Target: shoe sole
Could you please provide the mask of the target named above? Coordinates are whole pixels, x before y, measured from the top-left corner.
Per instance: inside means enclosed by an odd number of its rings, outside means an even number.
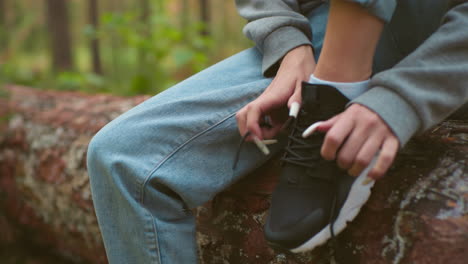
[[[370,166],[364,170],[354,182],[350,190],[348,197],[339,213],[339,214],[333,225],[335,235],[337,235],[345,229],[348,222],[351,222],[358,214],[363,206],[369,198],[371,193],[371,189],[374,185],[374,181],[372,181],[366,185],[362,184],[367,178],[368,171],[373,167],[373,161]],[[316,247],[324,244],[331,238],[330,225],[326,225],[320,232],[300,246],[289,250],[294,253],[298,253],[312,250]]]

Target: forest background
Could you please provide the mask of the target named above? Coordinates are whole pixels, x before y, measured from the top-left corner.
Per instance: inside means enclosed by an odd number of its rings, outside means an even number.
[[[242,35],[242,28],[245,22],[236,12],[234,0],[0,0],[0,97],[9,97],[2,87],[9,83],[29,86],[37,88],[90,93],[108,93],[127,96],[142,94],[153,95],[207,67],[253,44]],[[349,249],[380,263],[400,262],[395,258],[407,258],[407,263],[461,263],[466,258],[467,238],[467,147],[468,129],[465,105],[453,119],[445,122],[410,143],[384,181],[376,186],[375,197],[361,221],[351,225]],[[7,177],[0,175],[3,185],[21,191],[25,196],[12,201],[20,201],[42,196],[44,189],[31,187],[50,185],[48,202],[55,187],[63,187],[65,200],[76,206],[83,201],[86,179],[80,174],[67,175],[61,162],[73,161],[72,172],[85,169],[85,141],[98,122],[84,128],[85,133],[53,127],[51,122],[16,122],[29,113],[23,111],[14,122],[10,122],[11,115],[0,116],[0,124],[10,124],[0,131],[0,144],[4,144],[4,169],[0,173],[12,173]],[[258,222],[257,215],[264,215],[267,206],[268,189],[272,182],[260,185],[254,182],[248,182],[238,186],[239,191],[228,192],[217,207],[228,206],[215,214],[218,227],[235,222],[235,228],[223,228],[227,233],[210,230],[214,240],[206,240],[207,256],[235,259],[246,256],[249,251],[256,262],[259,255],[276,260],[276,256],[265,245],[255,244],[261,234],[261,226]],[[42,247],[31,241],[29,230],[9,232],[9,236],[1,232],[10,226],[0,206],[0,242],[7,241],[7,246],[0,245],[0,264],[61,264],[78,263],[74,255],[56,254],[53,248]],[[82,125],[94,119],[93,113],[82,110],[71,114],[83,114]],[[236,233],[232,241],[239,241],[237,245],[224,244],[223,236]],[[69,179],[78,179],[79,192],[71,191]],[[56,114],[60,108],[47,105],[50,96],[44,106]],[[40,109],[41,104],[34,102],[28,109]],[[39,208],[59,208],[59,202]],[[240,233],[238,223],[250,223],[240,228],[249,234]],[[63,138],[67,140],[58,147],[53,144]],[[35,177],[36,168],[39,173],[53,176]],[[26,208],[26,217],[35,211]],[[100,120],[111,118],[104,112]],[[8,196],[0,189],[0,199]],[[252,196],[257,202],[246,204]],[[63,145],[73,142],[73,148],[68,145],[64,151]],[[78,222],[69,224],[72,228],[79,226]],[[44,133],[44,137],[38,137],[33,133]],[[68,179],[56,185],[57,179]],[[252,188],[260,188],[260,192],[252,192]],[[114,98],[105,102],[120,102]],[[269,170],[262,177],[271,176]],[[60,115],[63,120],[71,115]],[[46,242],[52,235],[43,237]],[[374,245],[367,249],[362,245]],[[5,104],[0,100],[0,109]],[[78,152],[72,155],[61,154]]]
[[[0,0],[0,98],[8,95],[2,88],[6,84],[23,85],[40,89],[49,89],[90,93],[107,93],[126,96],[141,94],[154,95],[205,68],[254,44],[242,35],[242,28],[245,22],[237,13],[234,0],[22,0]],[[0,264],[28,264],[35,263],[63,264],[71,262],[46,250],[39,249],[33,244],[25,244],[26,239],[5,248],[0,245]],[[7,120],[0,116],[0,121]],[[0,241],[4,234],[0,234]]]
[[[252,45],[242,34],[242,28],[245,22],[236,12],[234,0],[84,0],[0,0],[0,85],[11,83],[46,89],[75,90],[90,93],[110,93],[120,95],[155,94],[188,77],[214,63]]]

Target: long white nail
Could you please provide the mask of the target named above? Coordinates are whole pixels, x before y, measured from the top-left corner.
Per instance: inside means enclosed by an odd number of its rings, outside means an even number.
[[[254,136],[253,138],[254,142],[257,146],[263,153],[265,155],[269,155],[270,153],[269,149],[268,148],[265,143],[261,141],[258,137]]]
[[[275,139],[268,139],[270,140],[265,140],[261,141],[266,145],[270,145],[275,144],[279,141]]]
[[[367,185],[375,181],[373,180],[375,179],[373,179],[369,177],[367,177],[362,183],[363,186]]]
[[[293,116],[293,117],[297,118],[299,112],[300,106],[301,105],[297,102],[293,102],[291,105],[289,113],[289,116]]]
[[[308,137],[314,133],[318,127],[319,126],[324,122],[322,121],[318,121],[320,122],[317,122],[308,127],[303,133],[302,136],[303,138],[307,138]]]

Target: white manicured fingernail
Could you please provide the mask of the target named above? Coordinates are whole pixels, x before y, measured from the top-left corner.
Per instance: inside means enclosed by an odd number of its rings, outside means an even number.
[[[301,105],[297,102],[293,102],[291,105],[289,113],[289,116],[293,116],[293,117],[297,118],[299,112],[300,106]]]
[[[375,180],[369,177],[367,177],[362,183],[363,186],[367,185],[373,182]]]
[[[302,136],[303,138],[307,138],[308,137],[314,133],[318,127],[319,126],[324,122],[322,121],[318,121],[320,122],[317,122],[308,127],[303,133]]]
[[[270,145],[275,144],[279,141],[275,139],[271,139],[269,140],[265,140],[261,141],[266,145]]]
[[[257,146],[263,153],[265,155],[269,155],[270,152],[268,148],[265,143],[261,141],[258,137],[254,136],[254,139],[253,137],[254,142]]]

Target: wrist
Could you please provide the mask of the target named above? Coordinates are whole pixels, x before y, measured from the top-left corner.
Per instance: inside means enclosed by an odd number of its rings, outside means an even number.
[[[383,21],[369,13],[362,5],[355,3],[356,1],[333,0],[331,3],[325,37],[320,59],[314,74],[318,78],[329,81],[340,82],[356,82],[366,80],[371,76],[373,59],[377,45],[381,35],[384,25]]]
[[[289,51],[283,58],[280,65],[280,70],[283,68],[299,68],[305,70],[310,74],[314,71],[316,64],[312,47],[308,45],[301,45]]]
[[[357,64],[351,65],[345,64],[337,65],[329,64],[323,65],[325,64],[319,64],[314,72],[314,76],[320,79],[328,81],[337,82],[358,82],[363,81],[369,79],[372,73],[372,68],[365,65],[355,65]]]

